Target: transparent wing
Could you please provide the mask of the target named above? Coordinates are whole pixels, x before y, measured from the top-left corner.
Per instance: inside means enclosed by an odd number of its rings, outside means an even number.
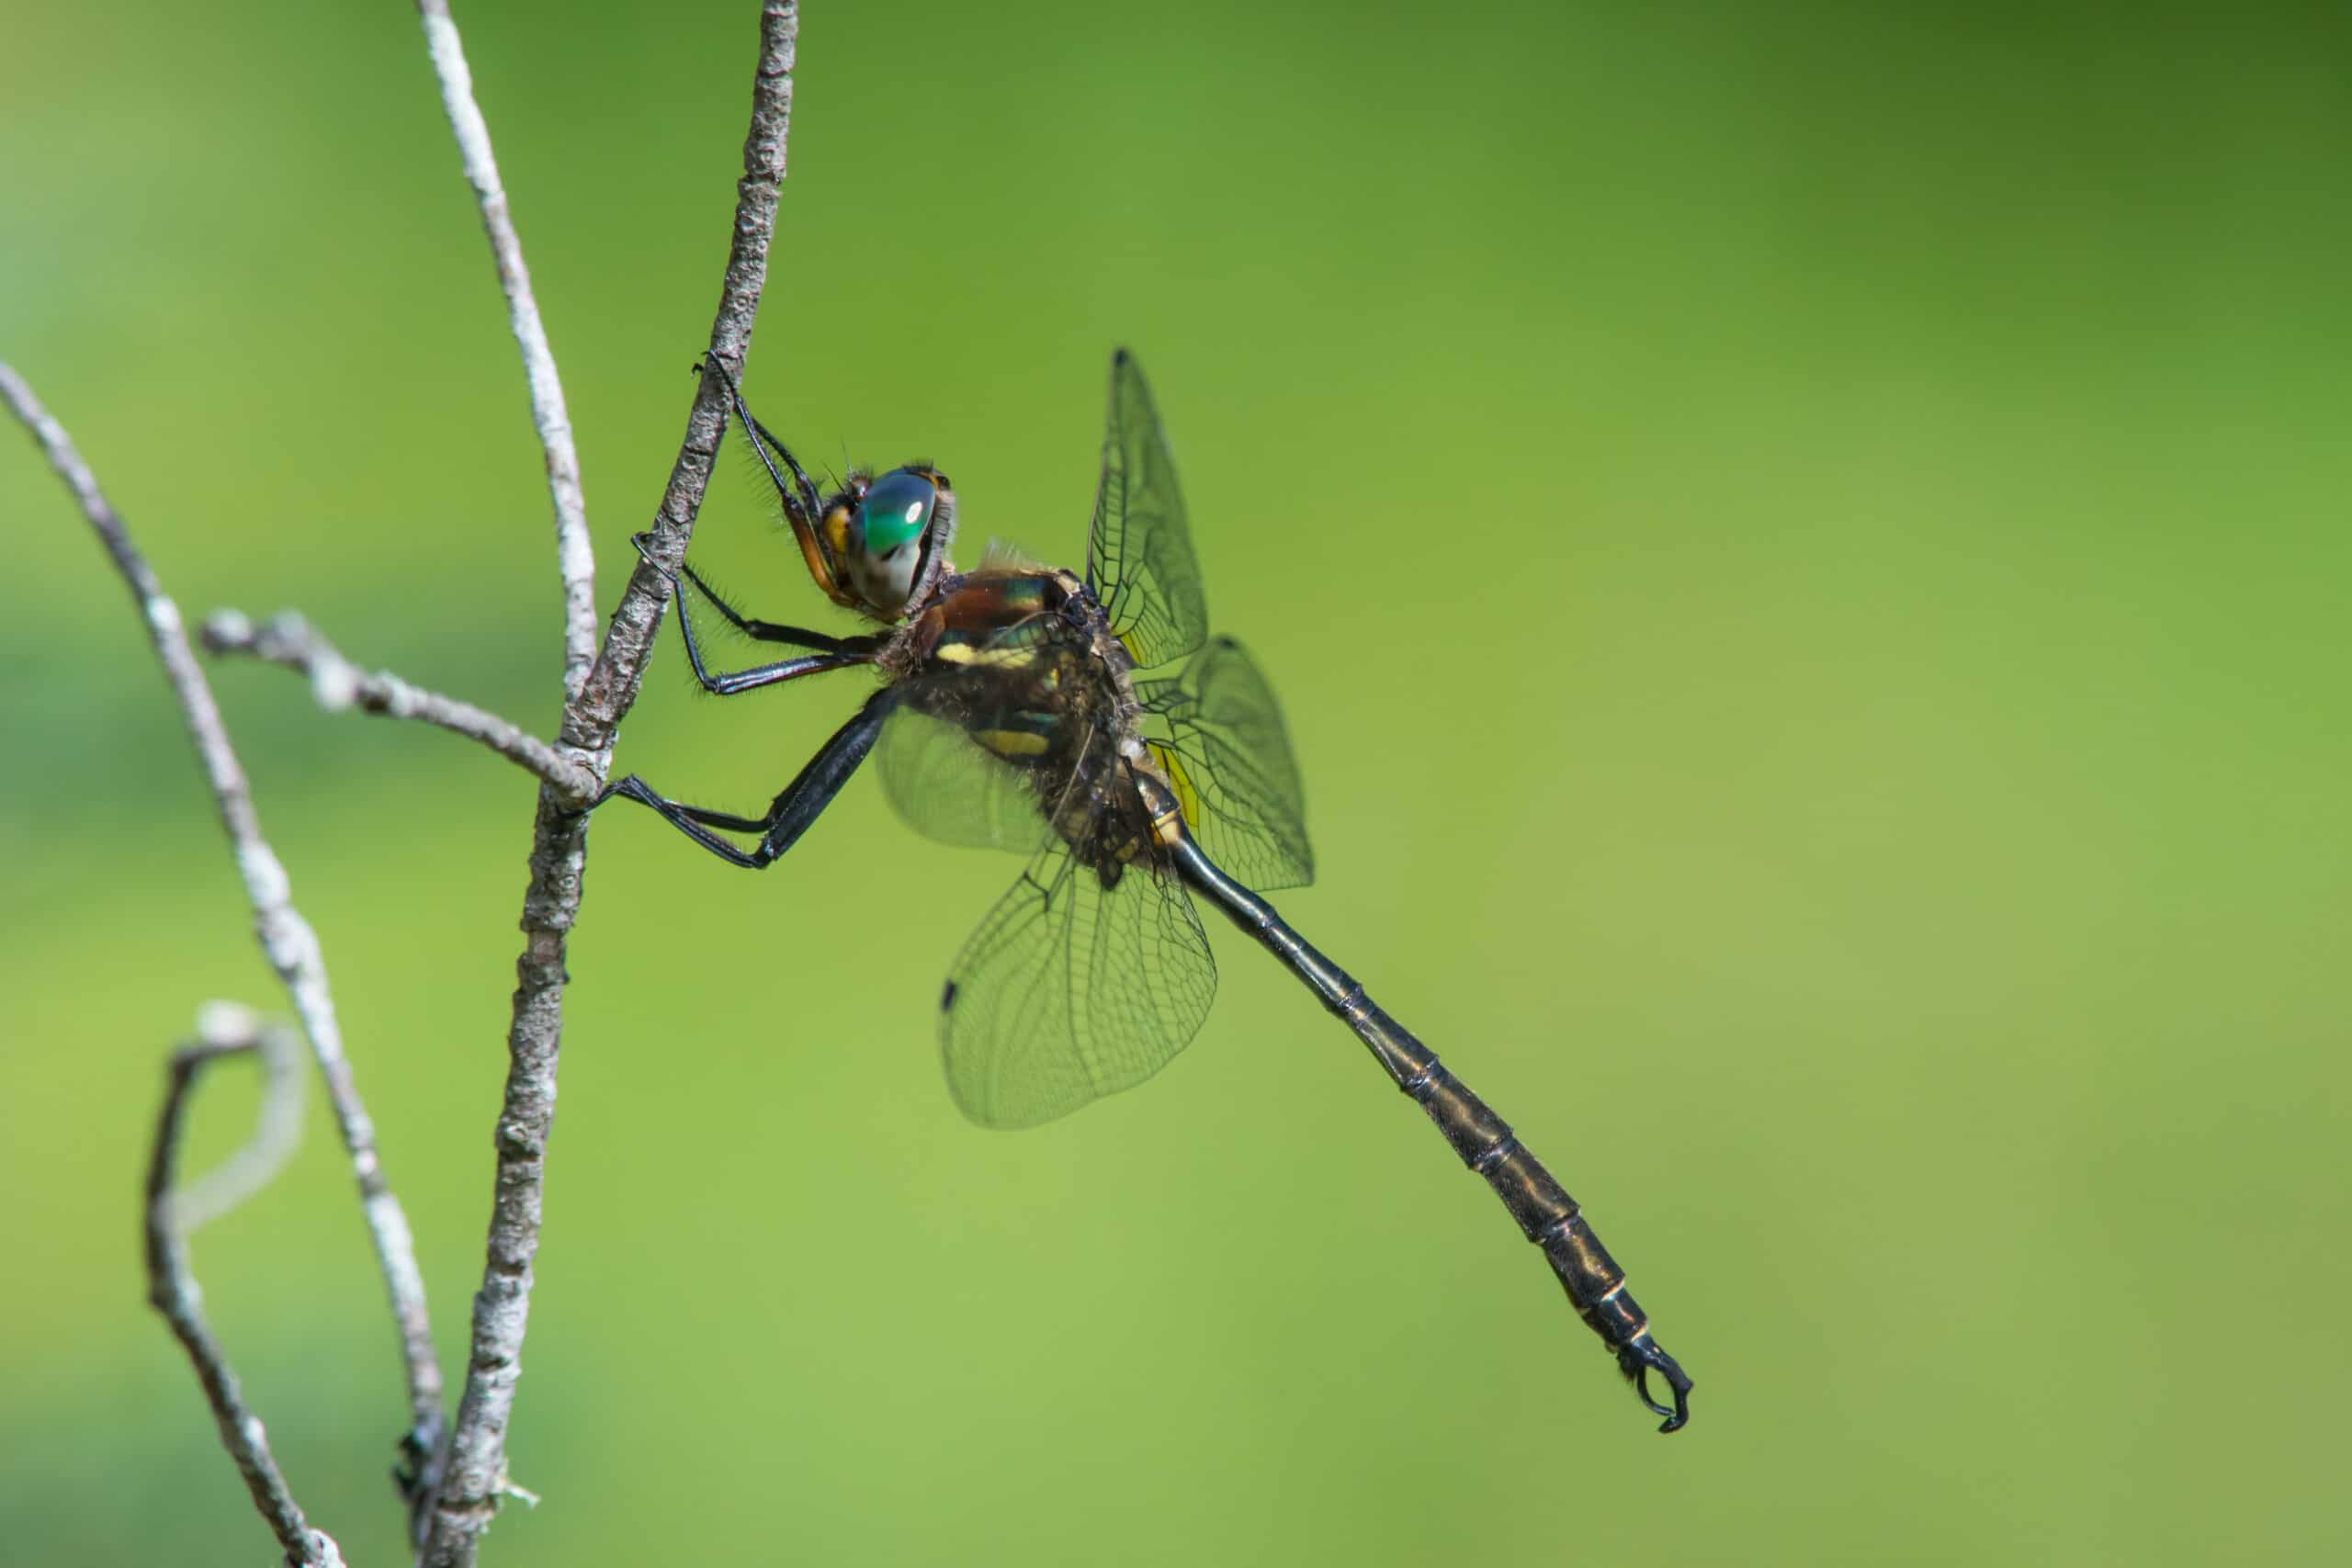
[[[1191,900],[1180,884],[1142,859],[1127,864],[1110,887],[1058,838],[1042,849],[975,932],[952,969],[942,997],[941,1049],[951,1094],[967,1117],[986,1126],[1010,1128],[1039,1124],[1141,1082],[1165,1066],[1196,1034],[1215,995],[1216,970]]]
[[[1136,693],[1145,711],[1144,728],[1155,756],[1174,787],[1194,836],[1219,867],[1254,889],[1270,890],[1306,885],[1314,879],[1313,857],[1305,825],[1303,788],[1276,701],[1266,681],[1239,643],[1224,636],[1211,640],[1173,678],[1136,680]]]
[[[956,846],[1035,851],[1048,830],[1030,784],[1018,769],[976,742],[960,726],[902,704],[886,723],[874,752],[885,795],[904,821],[927,838]]]
[[[1139,667],[1150,667],[1179,660],[1202,646],[1209,619],[1170,453],[1140,367],[1124,348],[1115,354],[1111,367],[1108,424],[1101,479],[1090,536],[1086,581]]]

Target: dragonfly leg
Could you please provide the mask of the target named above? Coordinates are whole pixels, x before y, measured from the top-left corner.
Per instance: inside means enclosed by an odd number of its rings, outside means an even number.
[[[752,818],[688,805],[662,796],[635,773],[607,786],[594,805],[619,796],[650,807],[696,843],[726,862],[748,869],[763,869],[788,851],[837,795],[868,753],[897,699],[888,690],[877,693],[826,742],[772,803],[763,817]],[[718,836],[712,829],[761,835],[758,844],[748,852]]]
[[[850,654],[811,654],[739,671],[713,674],[705,665],[690,634],[686,645],[695,676],[706,691],[719,695],[731,695],[805,676],[872,663],[872,654],[864,652]]]
[[[869,663],[881,639],[871,637],[837,637],[822,633],[743,616],[686,565],[681,564],[680,575],[670,579],[678,621],[693,671],[705,691],[728,696],[802,676]],[[735,627],[754,639],[814,649],[810,655],[730,672],[713,673],[706,664],[687,606],[684,590],[688,582]],[[640,534],[631,537],[641,557],[648,558],[648,535]]]
[[[696,574],[689,565],[681,564],[682,576],[738,630],[755,639],[828,652],[837,652],[871,644],[874,639],[865,637],[843,638],[811,630],[766,621],[741,614]]]
[[[812,526],[820,511],[816,489],[801,465],[779,439],[754,417],[738,389],[733,396],[734,408],[748,430],[755,434],[754,447],[788,509],[797,504]],[[793,487],[787,487],[768,455],[771,448],[793,476]]]
[[[717,371],[728,385],[732,405],[745,430],[754,437],[752,444],[785,504],[797,529],[812,526],[820,510],[816,490],[804,469],[786,446],[751,413],[739,387],[721,362],[713,356],[705,359],[702,368]],[[788,486],[770,456],[770,448],[791,472],[794,483]]]

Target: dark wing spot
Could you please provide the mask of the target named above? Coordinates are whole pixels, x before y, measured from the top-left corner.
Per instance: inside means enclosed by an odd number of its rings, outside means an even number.
[[[957,993],[956,982],[950,977],[944,984],[940,1002],[941,1010],[945,1011],[952,1008]]]

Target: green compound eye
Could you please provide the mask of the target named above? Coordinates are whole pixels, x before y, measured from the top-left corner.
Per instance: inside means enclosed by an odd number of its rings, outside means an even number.
[[[919,536],[929,523],[937,499],[937,488],[931,480],[909,469],[897,469],[881,477],[868,488],[861,506],[863,547],[867,558],[877,560]]]

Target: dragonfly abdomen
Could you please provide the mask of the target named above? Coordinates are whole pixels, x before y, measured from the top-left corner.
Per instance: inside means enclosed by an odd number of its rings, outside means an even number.
[[[1351,995],[1333,1010],[1348,1019],[1405,1094],[1421,1107],[1466,1168],[1486,1180],[1529,1241],[1539,1247],[1579,1315],[1614,1351],[1647,1332],[1647,1321],[1624,1287],[1625,1276],[1583,1217],[1580,1206],[1496,1111],[1442,1065],[1437,1055],[1351,986]]]
[[[1669,1433],[1686,1423],[1690,1380],[1650,1336],[1647,1320],[1624,1287],[1624,1275],[1582,1217],[1580,1207],[1497,1113],[1440,1062],[1435,1053],[1369,999],[1360,984],[1306,941],[1264,900],[1218,868],[1183,829],[1174,793],[1157,780],[1138,773],[1137,784],[1178,874],[1236,923],[1283,960],[1363,1042],[1400,1089],[1423,1109],[1464,1164],[1485,1179],[1528,1238],[1539,1247],[1585,1324],[1611,1349],[1621,1368]],[[1645,1379],[1651,1371],[1662,1376],[1673,1397],[1670,1407],[1649,1395]]]
[[[1648,1320],[1625,1287],[1625,1275],[1583,1217],[1579,1205],[1494,1111],[1441,1064],[1437,1057],[1377,1009],[1368,1009],[1380,1023],[1420,1050],[1421,1069],[1398,1082],[1401,1089],[1423,1108],[1467,1168],[1486,1180],[1530,1241],[1539,1247],[1586,1324],[1619,1356],[1648,1335]]]
[[[1622,1285],[1624,1275],[1583,1220],[1580,1206],[1497,1113],[1441,1064],[1437,1056],[1374,1008],[1379,1022],[1419,1051],[1418,1068],[1398,1080],[1400,1089],[1422,1107],[1466,1166],[1488,1183],[1529,1240],[1542,1247],[1580,1312],[1586,1312]]]

